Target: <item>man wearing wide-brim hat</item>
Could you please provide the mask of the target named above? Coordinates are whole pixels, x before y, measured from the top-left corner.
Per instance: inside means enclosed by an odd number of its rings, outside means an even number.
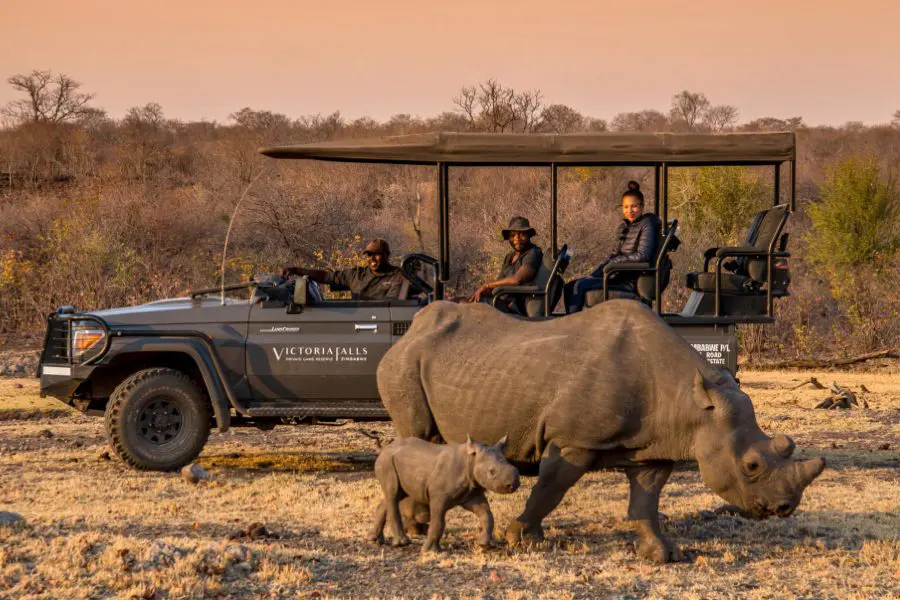
[[[328,284],[333,291],[350,291],[352,299],[361,300],[382,300],[399,298],[404,286],[406,279],[399,267],[390,264],[390,248],[388,242],[377,237],[369,242],[363,252],[367,265],[340,270],[327,270],[311,269],[295,266],[285,266],[281,277],[286,278],[292,275],[306,276],[319,283]],[[422,293],[413,285],[410,293],[415,294]]]
[[[472,297],[472,301],[477,302],[489,300],[493,289],[503,286],[517,286],[530,284],[535,278],[542,263],[543,255],[541,249],[531,243],[531,238],[538,234],[531,226],[527,218],[520,216],[515,216],[509,222],[508,226],[501,230],[502,238],[510,244],[513,250],[505,256],[498,278],[484,284],[477,289]],[[522,312],[514,303],[504,307],[511,311]]]

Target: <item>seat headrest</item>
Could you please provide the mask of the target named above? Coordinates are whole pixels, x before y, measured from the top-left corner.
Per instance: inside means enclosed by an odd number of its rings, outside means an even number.
[[[776,207],[762,212],[756,230],[754,238],[751,242],[752,246],[757,249],[768,249],[778,231],[779,226],[781,221],[784,216],[784,208],[780,207]]]

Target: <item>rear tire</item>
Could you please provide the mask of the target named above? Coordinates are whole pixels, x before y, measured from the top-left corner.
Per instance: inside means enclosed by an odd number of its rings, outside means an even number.
[[[177,469],[189,463],[200,454],[208,438],[210,430],[210,406],[200,388],[183,372],[167,368],[151,368],[134,373],[119,384],[112,393],[106,408],[105,419],[107,436],[112,451],[127,464],[135,469],[167,471]]]

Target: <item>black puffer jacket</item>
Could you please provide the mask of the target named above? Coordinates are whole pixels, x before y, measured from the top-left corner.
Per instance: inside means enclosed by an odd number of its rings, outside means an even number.
[[[661,221],[654,213],[645,213],[632,223],[624,219],[618,229],[618,240],[615,250],[592,275],[596,277],[602,277],[604,267],[608,264],[623,262],[653,262],[660,244]]]

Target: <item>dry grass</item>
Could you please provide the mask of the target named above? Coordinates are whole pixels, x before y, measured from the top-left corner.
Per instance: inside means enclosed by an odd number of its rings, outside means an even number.
[[[686,550],[687,562],[659,566],[637,559],[631,548],[632,532],[623,518],[627,501],[625,477],[615,473],[593,473],[578,484],[549,519],[547,547],[531,551],[510,551],[504,546],[486,553],[473,548],[474,521],[465,511],[451,511],[446,540],[452,548],[442,556],[421,558],[417,546],[398,550],[363,543],[379,491],[368,469],[374,458],[374,443],[353,432],[354,427],[281,427],[273,431],[239,430],[213,436],[200,462],[211,471],[213,482],[191,487],[174,474],[138,473],[99,456],[105,448],[101,420],[72,415],[50,419],[33,412],[0,423],[0,510],[20,512],[26,523],[0,527],[0,597],[139,598],[221,597],[500,597],[869,598],[900,597],[900,488],[897,451],[900,446],[900,374],[815,374],[825,384],[834,379],[857,390],[864,382],[871,410],[847,412],[810,410],[826,392],[809,388],[787,391],[811,373],[742,373],[743,384],[754,400],[764,430],[791,434],[805,455],[825,454],[830,466],[807,492],[800,510],[790,519],[756,522],[705,513],[721,504],[690,467],[677,470],[663,494],[666,528]],[[0,380],[0,411],[11,404],[37,412],[48,405],[35,400],[35,380]],[[500,530],[520,511],[533,479],[514,495],[491,497]],[[258,520],[279,537],[260,539],[228,538]]]
[[[0,377],[0,421],[28,419],[43,417],[54,417],[78,415],[78,411],[52,399],[41,399],[36,392],[37,382],[33,379],[7,379]]]

